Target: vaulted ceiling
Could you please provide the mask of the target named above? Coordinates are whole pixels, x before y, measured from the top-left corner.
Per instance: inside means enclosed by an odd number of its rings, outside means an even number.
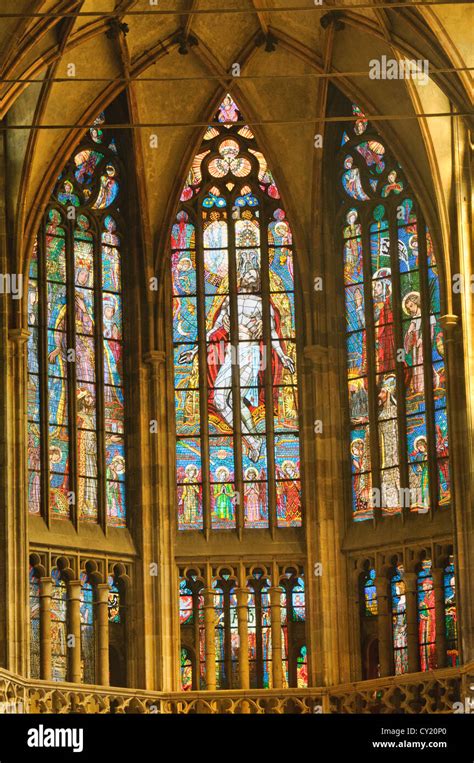
[[[421,5],[390,8],[390,3],[347,1],[316,6],[309,0],[160,0],[155,4],[146,0],[2,0],[1,13],[18,15],[2,18],[0,26],[0,64],[3,81],[0,88],[0,115],[8,126],[49,125],[47,129],[8,129],[7,134],[7,172],[9,203],[18,256],[24,259],[55,178],[83,131],[70,126],[88,123],[125,88],[131,123],[145,125],[132,131],[145,229],[145,258],[151,270],[167,233],[170,215],[206,120],[210,118],[223,91],[229,88],[251,123],[293,213],[304,246],[311,247],[314,212],[319,202],[321,153],[314,150],[314,133],[323,133],[329,81],[361,103],[369,115],[412,117],[378,123],[409,173],[432,197],[433,209],[448,202],[450,178],[449,147],[445,140],[450,128],[450,117],[412,118],[416,112],[469,112],[470,71],[434,71],[468,67],[471,6],[467,5]],[[380,81],[368,79],[369,61],[382,55],[429,59],[431,74],[428,86],[405,81]],[[150,134],[158,135],[158,149],[150,148]],[[240,64],[240,77],[231,77],[232,64]]]

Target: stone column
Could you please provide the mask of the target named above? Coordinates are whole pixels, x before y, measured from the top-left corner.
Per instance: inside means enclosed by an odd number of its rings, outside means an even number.
[[[52,676],[51,669],[51,609],[52,581],[50,577],[42,577],[40,580],[40,590],[39,594],[40,598],[40,675],[41,679],[50,681]]]
[[[97,597],[97,620],[98,642],[98,683],[104,686],[108,686],[110,682],[109,657],[109,632],[108,605],[109,587],[107,583],[103,583],[96,585]]]
[[[406,606],[407,628],[408,672],[419,672],[419,656],[418,633],[418,619],[417,596],[417,576],[415,572],[406,572],[403,579],[406,587]]]
[[[74,581],[69,581],[68,588],[68,601],[69,607],[68,630],[68,636],[72,635],[74,639],[69,658],[69,680],[73,683],[81,683],[81,644],[80,611],[81,583],[78,579]]]
[[[27,451],[26,396],[27,383],[26,348],[29,332],[20,328],[14,328],[9,331],[8,338],[9,362],[4,364],[3,351],[0,355],[0,393],[1,391],[1,377],[5,371],[8,376],[8,386],[4,391],[9,393],[3,404],[8,400],[11,407],[9,414],[9,427],[7,433],[8,452],[0,453],[0,468],[6,468],[6,484],[8,491],[6,497],[3,490],[4,484],[0,485],[0,500],[7,499],[4,510],[3,533],[7,533],[4,547],[8,552],[0,567],[7,561],[9,570],[16,572],[15,585],[7,585],[8,576],[3,578],[4,590],[0,592],[6,614],[6,638],[5,667],[12,672],[21,675],[26,675],[28,659],[28,630],[25,615],[25,603],[28,599],[28,532],[28,470],[26,458]],[[0,334],[0,339],[3,343],[7,336]],[[16,305],[24,300],[15,300]],[[0,430],[0,442],[3,435]]]
[[[204,598],[204,614],[205,636],[205,646],[206,684],[206,689],[212,691],[216,691],[216,674],[215,643],[215,605],[214,600],[215,596],[212,588],[207,588],[202,591]]]
[[[236,588],[235,591],[237,599],[237,613],[238,623],[239,645],[239,680],[240,688],[247,690],[250,688],[249,660],[248,645],[248,606],[249,592],[247,588]]]
[[[169,432],[168,412],[171,404],[174,408],[173,395],[167,383],[165,350],[153,349],[144,355],[140,382],[141,394],[137,389],[135,393],[136,404],[140,411],[137,474],[141,475],[140,489],[136,493],[137,499],[144,503],[137,529],[143,549],[142,572],[139,583],[143,594],[135,609],[133,629],[143,633],[145,648],[142,656],[141,650],[135,647],[135,658],[141,667],[138,673],[148,690],[175,691],[180,687],[179,655],[180,633],[178,603],[178,577],[174,559],[175,523],[174,428]],[[151,422],[156,422],[156,430],[150,430]]]
[[[376,577],[377,611],[378,611],[377,620],[380,673],[381,677],[393,675],[392,662],[392,637],[391,614],[390,600],[388,594],[388,581],[384,578]]]
[[[282,657],[282,644],[281,621],[281,589],[275,586],[269,589],[270,596],[271,618],[272,652],[272,666],[273,688],[282,688],[283,680]]]
[[[435,606],[436,640],[436,664],[437,668],[444,668],[446,665],[446,643],[445,620],[445,607],[444,584],[444,570],[440,568],[434,568],[432,571],[433,584],[434,588]]]
[[[450,460],[454,533],[454,550],[456,574],[456,595],[459,645],[461,664],[468,664],[474,660],[474,590],[472,583],[474,576],[474,512],[468,508],[474,506],[474,472],[470,461],[474,446],[474,344],[474,295],[469,285],[472,272],[473,251],[469,236],[470,228],[470,211],[468,200],[469,179],[459,177],[456,189],[460,219],[464,218],[464,225],[459,228],[459,272],[464,280],[464,287],[459,295],[453,295],[461,316],[449,313],[440,317],[439,321],[444,331],[448,377],[448,413]],[[470,172],[459,165],[459,175]],[[459,152],[459,160],[464,155]]]

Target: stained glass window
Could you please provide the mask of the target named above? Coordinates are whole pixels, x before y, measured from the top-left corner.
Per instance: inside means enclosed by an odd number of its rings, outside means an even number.
[[[376,585],[375,581],[376,575],[375,569],[371,569],[367,571],[363,584],[364,610],[364,614],[369,617],[376,616],[378,612]]]
[[[283,688],[290,686],[299,686],[298,681],[302,680],[305,669],[301,660],[301,649],[295,650],[295,644],[300,643],[305,636],[305,589],[303,576],[293,574],[288,572],[281,582],[280,606],[281,628],[282,636],[281,640],[282,648]],[[306,649],[303,656],[306,662]]]
[[[180,203],[171,235],[171,262],[173,301],[174,377],[177,444],[176,451],[178,522],[180,530],[200,529],[263,528],[271,524],[282,527],[301,526],[300,454],[298,432],[298,400],[295,325],[294,255],[291,231],[273,176],[234,100],[228,94],[217,111],[214,125],[207,129],[181,194]]]
[[[347,335],[347,365],[352,473],[352,511],[355,522],[400,513],[405,508],[413,512],[424,513],[450,503],[450,492],[443,332],[440,323],[440,290],[438,269],[432,240],[421,211],[403,171],[358,107],[353,105],[356,121],[345,129],[339,151],[342,243]]]
[[[94,608],[95,602],[93,585],[89,582],[87,574],[81,573],[80,623],[81,641],[81,679],[83,683],[90,684],[95,683],[95,666],[96,662],[95,643],[95,615]]]
[[[40,678],[40,583],[34,567],[30,566],[29,573],[29,591],[30,613],[30,677],[35,678]]]
[[[180,580],[179,599],[180,627],[181,635],[181,674],[182,680],[189,681],[189,671],[191,671],[191,685],[186,688],[205,689],[205,640],[204,617],[204,601],[202,592],[203,582],[191,573],[187,578]],[[183,650],[190,654],[191,648],[196,658],[194,662],[183,664]]]
[[[54,568],[51,573],[52,583],[51,614],[51,648],[52,678],[56,681],[66,681],[68,677],[67,642],[67,600],[68,598],[66,582],[62,579],[60,569]]]
[[[248,619],[250,684],[250,688],[272,688],[272,645],[271,622],[270,591],[271,581],[257,573],[250,582],[249,613]]]
[[[58,178],[33,248],[29,276],[28,324],[28,455],[29,483],[28,496],[30,513],[54,518],[98,522],[124,527],[126,514],[125,485],[124,403],[122,363],[123,337],[121,283],[122,222],[119,207],[123,171],[113,136],[101,127],[105,119],[103,113],[96,121]]]
[[[226,627],[225,618],[224,591],[219,587],[215,580],[214,585],[214,601],[215,623],[215,651],[216,683],[216,688],[227,688],[229,677],[226,670]]]
[[[459,665],[458,637],[457,632],[456,584],[454,562],[452,557],[444,571],[444,603],[446,646],[447,662],[448,666],[453,667]]]
[[[185,648],[181,648],[181,687],[182,691],[190,691],[193,687],[193,680],[192,661],[189,650]]]
[[[304,644],[299,650],[297,658],[297,688],[308,688],[308,677],[307,654],[307,648]]]
[[[246,586],[247,596],[240,602],[246,606],[247,616],[248,642],[241,644],[239,630],[237,587],[236,572],[221,570],[211,583],[213,612],[211,625],[213,629],[215,655],[212,665],[217,689],[240,689],[239,655],[241,649],[248,650],[250,688],[271,688],[273,684],[272,658],[271,601],[271,579],[259,568],[250,576]],[[179,606],[181,633],[181,653],[181,678],[189,683],[189,670],[192,674],[192,688],[206,688],[207,682],[206,667],[206,638],[204,612],[203,582],[195,573],[189,573],[180,580]],[[306,669],[306,651],[302,657],[300,646],[305,642],[305,590],[302,572],[292,571],[283,576],[280,588],[281,641],[282,649],[282,687],[297,686],[299,681],[303,681]]]
[[[108,617],[109,623],[121,623],[121,607],[120,594],[117,582],[113,576],[109,576],[108,581],[109,585],[108,604]]]
[[[214,581],[213,586],[215,593],[214,603],[215,613],[215,637],[216,659],[216,685],[218,689],[233,688],[238,688],[238,661],[239,647],[237,605],[237,599],[235,591],[235,582],[228,573],[223,573],[220,579]]]
[[[436,629],[435,606],[435,597],[432,573],[431,570],[432,565],[431,560],[425,560],[417,577],[418,621],[418,633],[420,664],[420,669],[423,671],[431,670],[437,667],[436,660]]]
[[[406,585],[404,579],[404,570],[402,565],[399,565],[391,580],[392,627],[394,669],[396,675],[408,672],[407,610],[406,612]]]

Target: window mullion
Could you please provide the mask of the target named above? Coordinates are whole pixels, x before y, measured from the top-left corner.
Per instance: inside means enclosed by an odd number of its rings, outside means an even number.
[[[242,432],[241,409],[240,373],[239,356],[239,328],[238,305],[237,270],[237,254],[235,240],[235,223],[231,217],[228,221],[228,256],[229,278],[230,326],[230,341],[232,356],[232,385],[233,419],[234,470],[236,490],[240,498],[235,504],[236,527],[241,539],[244,526],[244,490],[242,472]]]
[[[426,414],[427,442],[429,477],[429,490],[431,513],[431,519],[435,518],[433,513],[438,506],[437,450],[433,392],[433,375],[431,329],[430,319],[431,315],[431,307],[428,280],[428,270],[426,236],[426,225],[421,210],[416,206],[420,280],[421,302],[421,316],[423,351],[424,394]]]
[[[276,472],[275,464],[274,431],[274,417],[272,365],[272,354],[273,350],[272,343],[270,313],[271,304],[269,274],[268,235],[268,221],[267,216],[264,212],[266,205],[262,204],[262,216],[260,223],[261,281],[262,307],[263,335],[264,359],[265,363],[264,372],[265,404],[267,459],[268,500],[269,504],[268,519],[270,531],[273,538],[277,527],[277,500],[275,476]]]
[[[232,656],[231,633],[230,610],[230,586],[228,581],[224,586],[224,581],[220,581],[223,583],[222,588],[223,592],[224,624],[224,661],[226,669],[226,686],[223,688],[232,689]]]
[[[187,581],[192,592],[193,614],[195,658],[195,673],[193,677],[193,689],[198,690],[201,688],[200,679],[201,674],[200,631],[199,606],[199,590],[191,585],[191,581]],[[182,642],[180,646],[182,647]]]
[[[102,295],[102,279],[100,235],[94,227],[93,250],[94,296],[95,311],[94,330],[94,338],[96,365],[96,426],[98,494],[98,514],[97,521],[107,533],[106,481],[106,451],[104,417],[104,337]]]
[[[359,210],[361,221],[361,235],[364,284],[366,358],[367,368],[370,445],[370,452],[372,483],[372,488],[378,488],[380,494],[380,463],[378,439],[378,425],[377,392],[375,358],[375,333],[372,286],[372,279],[370,249],[369,216],[369,210]],[[381,506],[373,506],[373,514],[375,522],[381,518]]]
[[[197,205],[196,222],[196,235],[195,239],[196,253],[196,265],[198,340],[199,387],[200,421],[201,463],[202,504],[203,508],[203,529],[207,540],[212,527],[210,501],[210,476],[208,394],[207,353],[206,320],[206,309],[204,287],[205,278],[204,269],[203,231],[201,208]]]
[[[79,508],[77,504],[78,490],[77,459],[77,370],[75,318],[76,318],[74,245],[74,232],[73,221],[65,228],[66,287],[67,345],[68,351],[73,350],[74,362],[67,362],[68,415],[69,419],[69,456],[70,462],[69,477],[70,481],[69,488],[73,493],[74,499],[71,518],[77,530],[79,526]]]
[[[401,314],[401,289],[399,265],[398,240],[398,230],[396,214],[396,207],[392,206],[388,213],[389,226],[390,254],[392,281],[392,313],[394,325],[395,351],[395,368],[397,391],[397,416],[398,438],[398,451],[400,482],[401,487],[409,487],[407,455],[406,422],[406,408],[404,374],[404,365],[397,359],[398,351],[404,347]],[[406,515],[406,508],[401,500],[401,494],[398,499],[401,503],[401,514],[403,520]],[[408,505],[409,512],[412,505]]]
[[[49,427],[49,406],[48,357],[48,301],[46,270],[46,240],[47,212],[41,227],[41,234],[38,238],[37,267],[37,283],[39,307],[38,345],[39,363],[40,404],[40,464],[41,468],[40,483],[41,487],[40,510],[49,528],[51,524],[50,501]]]
[[[263,657],[262,628],[262,585],[254,581],[255,610],[256,630],[255,659],[256,663],[255,668],[257,688],[263,688],[263,672],[264,674]]]

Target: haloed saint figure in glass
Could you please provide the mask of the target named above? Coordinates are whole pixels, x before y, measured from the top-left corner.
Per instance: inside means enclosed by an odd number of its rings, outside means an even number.
[[[199,529],[206,524],[216,529],[230,529],[240,523],[248,527],[267,527],[271,511],[279,527],[301,524],[300,473],[296,363],[293,256],[291,230],[279,200],[279,191],[249,127],[233,123],[242,119],[234,101],[228,95],[216,114],[216,125],[208,128],[181,195],[181,204],[171,236],[176,392],[178,513],[180,529]]]

